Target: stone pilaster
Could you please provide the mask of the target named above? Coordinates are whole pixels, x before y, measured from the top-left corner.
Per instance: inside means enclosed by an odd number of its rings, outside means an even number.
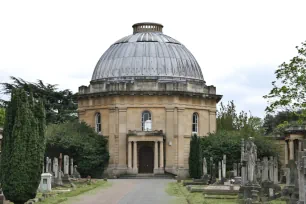
[[[128,168],[131,169],[132,167],[132,143],[130,140],[128,143]]]
[[[285,165],[289,164],[288,163],[288,143],[285,139],[285,146],[284,144],[285,148]]]
[[[126,159],[127,151],[127,146],[126,142],[127,142],[126,138],[127,130],[126,126],[127,122],[127,109],[125,108],[120,108],[118,109],[119,113],[118,117],[119,125],[119,156],[119,161],[118,168],[122,169],[124,171],[127,167],[127,157]]]
[[[155,142],[154,146],[155,144],[154,153],[154,170],[158,169],[158,141],[155,141]]]
[[[138,173],[138,163],[137,165],[138,159],[138,154],[137,156],[138,152],[137,147],[137,143],[138,142],[134,141],[133,150],[134,150],[133,157],[133,167],[134,173]]]
[[[184,168],[184,135],[185,125],[184,118],[185,120],[184,112],[184,108],[178,108],[178,168]]]
[[[163,141],[161,141],[160,144],[160,168],[163,169],[164,167],[164,152]]]
[[[293,140],[289,140],[289,152],[290,150],[289,156],[289,160],[294,160],[294,145]]]

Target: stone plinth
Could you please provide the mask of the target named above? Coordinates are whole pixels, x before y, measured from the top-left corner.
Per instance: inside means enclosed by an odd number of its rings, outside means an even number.
[[[52,190],[51,183],[52,178],[52,174],[48,173],[43,173],[41,176],[41,181],[39,187],[38,191],[39,190],[41,192],[48,192]]]

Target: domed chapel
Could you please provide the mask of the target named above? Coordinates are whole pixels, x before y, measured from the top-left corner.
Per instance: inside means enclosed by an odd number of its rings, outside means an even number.
[[[136,174],[147,173],[158,174],[171,173],[183,177],[188,176],[188,163],[190,140],[192,133],[202,137],[216,130],[216,105],[223,96],[216,94],[216,87],[206,85],[200,66],[190,51],[182,43],[162,33],[163,25],[155,23],[137,23],[132,26],[133,34],[125,37],[112,44],[99,60],[94,70],[89,86],[80,86],[78,94],[78,112],[80,121],[84,121],[95,129],[98,133],[107,138],[110,155],[109,165],[105,171],[110,176],[126,174]]]

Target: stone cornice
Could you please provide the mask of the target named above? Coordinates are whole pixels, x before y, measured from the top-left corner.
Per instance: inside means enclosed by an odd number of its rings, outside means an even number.
[[[132,96],[137,95],[144,96],[146,95],[151,96],[155,95],[160,96],[164,95],[169,96],[185,96],[201,98],[204,98],[215,99],[217,103],[218,102],[221,100],[222,96],[223,95],[212,94],[198,93],[194,92],[178,91],[114,91],[110,92],[101,92],[91,93],[81,94],[79,93],[77,94],[78,98],[92,98],[104,96],[122,96],[127,95]]]

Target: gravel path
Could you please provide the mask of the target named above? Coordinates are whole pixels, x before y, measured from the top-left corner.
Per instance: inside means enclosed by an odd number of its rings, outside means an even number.
[[[87,193],[77,196],[64,203],[75,204],[167,204],[172,202],[175,198],[168,195],[165,191],[168,183],[174,181],[169,179],[118,179],[114,180],[107,180],[112,183],[112,187],[106,188],[96,189]]]

